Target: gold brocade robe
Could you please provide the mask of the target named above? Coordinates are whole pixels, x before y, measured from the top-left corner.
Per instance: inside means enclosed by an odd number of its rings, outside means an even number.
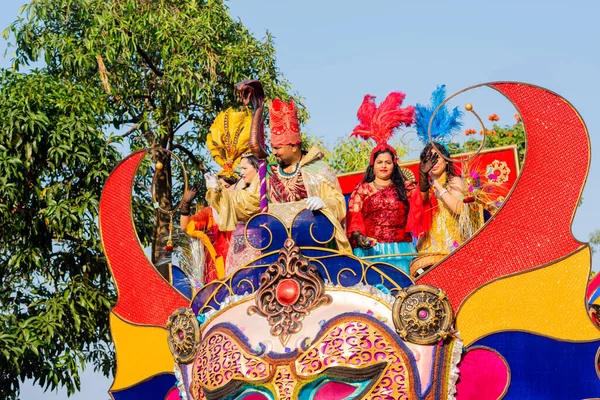
[[[433,211],[433,215],[431,227],[419,241],[417,248],[419,253],[437,254],[444,255],[450,253],[471,236],[482,226],[482,216],[478,206],[471,206],[462,202],[464,196],[461,196],[461,212],[457,214],[451,211],[447,205],[440,199],[437,200],[437,206]],[[434,188],[430,188],[429,196],[435,196]],[[445,180],[441,183],[446,187]]]
[[[216,211],[219,217],[218,226],[220,231],[235,231],[237,223],[248,220],[252,216],[258,213],[260,209],[260,181],[257,173],[248,187],[244,189],[235,187],[232,191],[225,190],[220,184],[216,189],[210,188],[206,194],[206,200]]]
[[[302,157],[299,174],[301,174],[303,184],[306,190],[307,197],[319,197],[326,204],[320,211],[328,218],[335,228],[335,238],[340,252],[351,254],[352,250],[344,229],[341,223],[346,215],[346,202],[335,173],[322,159],[323,154],[318,147],[312,147],[309,152]],[[269,213],[279,217],[288,228],[297,214],[306,208],[305,199],[289,202],[273,202],[273,187],[268,178],[267,182],[269,186],[268,190],[269,198]],[[278,174],[278,180],[290,180],[288,187],[293,188],[293,180],[298,176],[287,178]]]

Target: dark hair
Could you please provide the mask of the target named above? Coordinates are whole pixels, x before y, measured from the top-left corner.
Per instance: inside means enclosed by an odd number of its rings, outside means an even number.
[[[230,185],[234,185],[238,182],[239,178],[236,176],[226,176],[217,174],[217,178],[223,180]]]
[[[427,154],[433,149],[435,144],[435,149],[445,157],[450,159],[450,154],[445,146],[437,142],[429,142],[422,151],[420,157],[421,162],[423,162]],[[459,176],[453,163],[445,159],[446,163],[446,171],[448,180],[453,177]]]
[[[248,153],[242,156],[242,159],[246,159],[258,172],[259,166],[259,159],[252,154]]]
[[[407,201],[406,191],[405,184],[405,180],[398,164],[394,161],[394,164],[391,177],[392,182],[395,186],[397,191],[397,196],[398,200],[403,201]],[[368,183],[373,182],[375,178],[374,167],[373,165],[369,165],[367,168],[363,178],[363,183]],[[395,155],[388,149],[383,150],[378,150],[373,156],[374,163],[380,154],[385,153],[389,153],[394,160]]]

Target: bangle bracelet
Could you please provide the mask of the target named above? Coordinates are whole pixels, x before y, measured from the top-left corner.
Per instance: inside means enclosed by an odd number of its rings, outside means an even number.
[[[438,198],[442,198],[443,195],[449,192],[447,191],[449,190],[445,189],[437,195]]]

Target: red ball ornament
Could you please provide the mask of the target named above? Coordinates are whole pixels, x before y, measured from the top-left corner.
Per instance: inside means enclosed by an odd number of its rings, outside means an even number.
[[[298,300],[300,292],[300,288],[298,283],[291,279],[284,279],[277,285],[276,292],[276,296],[278,301],[283,305],[288,306],[294,304]]]

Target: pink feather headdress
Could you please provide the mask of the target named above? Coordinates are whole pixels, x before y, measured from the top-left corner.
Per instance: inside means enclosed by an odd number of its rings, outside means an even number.
[[[390,150],[394,156],[394,162],[397,163],[397,155],[395,149],[387,143],[393,134],[394,130],[402,125],[408,126],[414,123],[415,115],[415,110],[414,106],[400,107],[406,95],[401,92],[391,92],[377,107],[375,103],[375,97],[371,95],[365,95],[363,102],[357,112],[359,123],[354,129],[351,136],[363,138],[365,140],[373,139],[376,145],[371,154],[370,161],[371,166],[374,162],[374,154],[381,150]]]

